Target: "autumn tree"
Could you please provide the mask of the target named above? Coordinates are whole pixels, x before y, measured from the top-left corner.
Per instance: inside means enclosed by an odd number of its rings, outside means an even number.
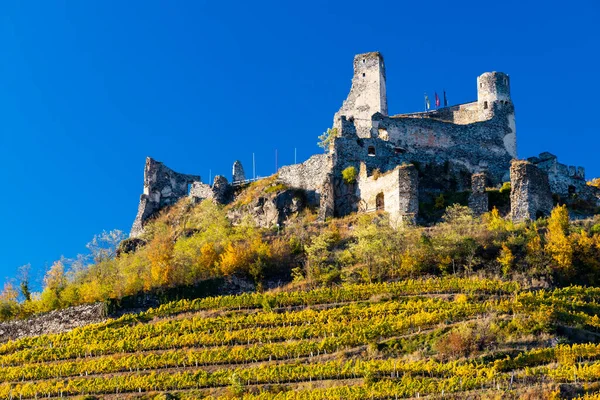
[[[7,320],[17,315],[19,311],[18,292],[10,282],[6,282],[3,289],[0,295],[0,320]]]
[[[548,220],[548,231],[546,235],[546,250],[551,256],[556,266],[560,272],[566,275],[570,275],[572,266],[573,249],[568,237],[569,221],[568,211],[565,205],[554,207]]]

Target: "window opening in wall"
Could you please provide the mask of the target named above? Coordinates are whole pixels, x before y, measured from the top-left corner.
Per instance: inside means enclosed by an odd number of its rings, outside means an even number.
[[[368,149],[368,155],[371,156],[375,156],[376,154],[375,147],[373,146],[369,146]]]
[[[401,147],[396,147],[395,146],[394,151],[396,154],[400,154],[405,153],[406,150]]]
[[[366,60],[364,59],[362,59],[362,61],[364,64]]]
[[[483,86],[483,83],[480,83],[480,88],[484,87]]]
[[[383,210],[385,209],[384,200],[384,194],[382,193],[380,193],[376,195],[376,210],[378,211]]]
[[[484,103],[484,109],[488,109],[488,103],[486,100]]]
[[[362,76],[365,77],[365,73],[362,73]]]

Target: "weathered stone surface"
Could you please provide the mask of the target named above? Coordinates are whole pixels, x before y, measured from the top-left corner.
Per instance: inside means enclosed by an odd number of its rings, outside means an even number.
[[[469,206],[472,210],[475,215],[480,215],[488,211],[489,204],[488,195],[486,191],[487,174],[483,172],[472,175],[472,180],[471,193],[469,197]]]
[[[320,199],[320,193],[327,175],[330,171],[330,162],[326,154],[318,154],[312,156],[305,162],[288,166],[281,167],[278,172],[278,180],[289,187],[303,189],[307,195],[307,201],[314,206],[318,206]]]
[[[188,195],[188,187],[195,182],[201,182],[201,176],[181,174],[170,169],[160,162],[148,157],[146,161],[144,172],[144,191],[140,198],[140,203],[138,209],[138,213],[132,227],[130,235],[132,238],[138,236],[142,233],[145,222],[158,211],[165,207],[176,203],[179,199]]]
[[[597,200],[593,193],[589,190],[589,186],[586,183],[584,167],[568,166],[557,161],[557,156],[548,152],[543,152],[537,157],[531,157],[527,160],[547,174],[552,193],[557,194],[564,199],[577,195],[578,197],[591,202],[596,202]]]
[[[325,178],[320,190],[320,202],[319,213],[318,217],[319,221],[323,221],[334,216],[334,206],[335,208],[334,196],[333,175],[330,173],[328,173]]]
[[[198,202],[207,199],[213,199],[214,195],[213,190],[210,185],[200,182],[193,182],[192,186],[189,194],[191,198]]]
[[[371,124],[370,120],[372,115],[376,113],[387,115],[386,77],[383,56],[378,52],[372,52],[370,53],[359,54],[354,57],[354,72],[350,92],[339,111],[334,115],[334,127],[340,128],[340,118],[342,115],[355,121],[357,129],[357,134],[361,137],[366,137],[370,136]]]
[[[244,169],[241,162],[238,160],[236,160],[233,165],[232,170],[232,181],[233,183],[245,181],[246,179]]]
[[[60,333],[93,323],[101,322],[107,319],[105,303],[96,303],[94,304],[84,305],[68,308],[34,316],[25,320],[17,320],[0,323],[0,342],[31,336],[52,333]]]
[[[259,227],[270,228],[277,226],[283,227],[287,219],[291,216],[303,210],[306,206],[306,196],[303,190],[297,189],[287,189],[254,198],[250,204],[233,209],[228,212],[228,217],[235,224],[240,223],[245,216],[250,216]]]
[[[220,175],[216,175],[214,179],[212,190],[213,192],[213,199],[217,202],[221,204],[226,204],[231,201],[232,195],[232,189],[227,180],[224,176]]]
[[[511,219],[516,222],[520,222],[528,220],[534,220],[540,217],[550,216],[553,206],[553,201],[547,174],[528,161],[515,160],[512,164],[510,172],[511,178]]]
[[[368,175],[365,164],[361,164],[359,176],[356,187],[356,190],[360,199],[359,211],[363,212],[382,211],[386,211],[390,216],[390,220],[393,226],[398,226],[407,221],[414,222],[418,213],[418,173],[413,165],[404,165],[398,166],[392,170],[381,174]]]

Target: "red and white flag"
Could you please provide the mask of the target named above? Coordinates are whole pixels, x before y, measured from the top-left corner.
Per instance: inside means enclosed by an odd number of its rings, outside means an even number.
[[[436,91],[435,93],[435,102],[436,108],[439,107],[440,107],[440,99]]]

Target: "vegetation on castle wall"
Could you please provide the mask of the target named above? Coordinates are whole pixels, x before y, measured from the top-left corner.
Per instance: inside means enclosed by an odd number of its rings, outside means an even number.
[[[347,184],[352,184],[356,182],[356,179],[358,175],[358,173],[355,167],[353,166],[349,166],[342,171],[342,177],[343,181]]]
[[[338,132],[337,128],[328,128],[328,130],[318,137],[319,141],[317,144],[320,147],[326,152],[328,151],[334,139],[334,138],[338,136]]]

